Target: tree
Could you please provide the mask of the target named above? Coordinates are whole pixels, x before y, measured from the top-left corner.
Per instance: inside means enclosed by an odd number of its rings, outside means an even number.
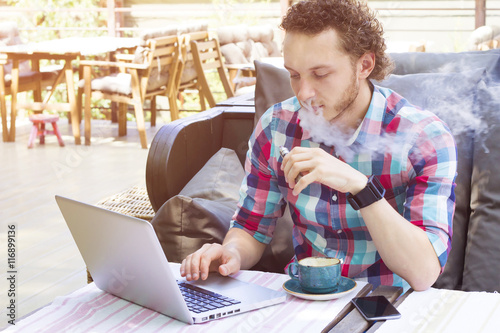
[[[24,9],[23,15],[18,16],[17,23],[20,28],[23,37],[30,41],[36,41],[62,38],[72,36],[99,36],[107,34],[107,18],[105,12],[99,10],[99,0],[9,0],[8,4],[15,7]]]

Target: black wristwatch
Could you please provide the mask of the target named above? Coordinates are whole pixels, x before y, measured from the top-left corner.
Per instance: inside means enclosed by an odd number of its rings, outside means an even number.
[[[383,198],[385,194],[385,189],[380,182],[377,177],[373,175],[369,177],[366,187],[358,193],[356,195],[348,194],[347,199],[351,206],[356,210],[363,208],[370,205],[375,202]]]

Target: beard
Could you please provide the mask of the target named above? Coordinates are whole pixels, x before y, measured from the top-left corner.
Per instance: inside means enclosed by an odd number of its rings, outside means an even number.
[[[360,90],[359,83],[354,76],[342,96],[341,100],[336,103],[333,107],[335,116],[329,120],[325,119],[323,107],[313,107],[312,105],[318,105],[313,97],[301,103],[301,108],[298,115],[300,121],[300,125],[305,131],[309,133],[314,142],[321,143],[339,148],[345,146],[351,138],[355,129],[346,128],[342,123],[341,118],[349,117],[349,108],[357,98]]]

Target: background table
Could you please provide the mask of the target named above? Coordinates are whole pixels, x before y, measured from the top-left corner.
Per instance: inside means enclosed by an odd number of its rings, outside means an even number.
[[[68,38],[31,43],[0,47],[0,53],[4,53],[13,64],[12,71],[12,81],[11,122],[10,129],[4,126],[3,131],[9,133],[8,137],[8,141],[15,141],[15,124],[18,108],[23,108],[41,111],[46,109],[59,111],[70,112],[71,116],[73,134],[75,138],[75,144],[80,144],[80,127],[81,111],[76,102],[72,62],[79,57],[93,55],[103,54],[115,52],[120,49],[132,48],[138,46],[140,42],[140,38],[98,37],[72,37]],[[43,102],[36,101],[33,103],[28,103],[21,105],[17,105],[17,85],[19,74],[19,63],[24,60],[30,60],[34,71],[39,71],[39,61],[43,59],[50,60],[60,60],[63,64],[63,68],[55,77],[50,90]],[[49,100],[52,96],[56,88],[63,80],[64,77],[67,89],[68,103],[49,103]]]

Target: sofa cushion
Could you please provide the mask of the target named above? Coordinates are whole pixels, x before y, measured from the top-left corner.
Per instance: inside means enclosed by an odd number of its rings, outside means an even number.
[[[237,44],[233,43],[229,43],[220,47],[220,49],[225,61],[225,64],[243,64],[247,62],[244,52]]]
[[[193,83],[191,82],[198,77],[196,70],[194,63],[194,61],[190,60],[188,60],[185,64],[181,77],[181,84],[184,84]]]
[[[269,43],[273,41],[274,37],[274,33],[273,28],[269,25],[263,25],[261,26],[255,26],[248,29],[248,38],[256,42]]]
[[[253,42],[252,40],[252,51],[250,55],[250,62],[264,58],[269,56],[270,54],[265,44],[260,42]]]
[[[294,93],[291,87],[289,73],[286,69],[277,67],[273,65],[256,60],[254,62],[256,73],[255,102],[255,111],[254,126],[266,110],[273,105],[294,96]]]
[[[484,124],[478,117],[479,109],[477,105],[477,88],[483,77],[484,69],[477,70],[461,73],[428,73],[404,75],[392,75],[382,82],[376,82],[376,84],[390,88],[399,93],[412,103],[432,111],[447,123],[453,133],[457,146],[458,159],[457,164],[457,173],[455,194],[456,200],[456,207],[453,222],[452,248],[449,255],[447,263],[435,286],[439,288],[454,289],[461,289],[462,283],[465,255],[464,251],[467,241],[467,234],[469,226],[470,206],[473,139],[474,133],[484,128]]]
[[[459,134],[468,128],[480,125],[476,116],[478,109],[476,102],[476,97],[477,85],[483,78],[485,72],[485,68],[479,68],[474,70],[461,72],[439,73],[421,73],[405,75],[389,75],[388,78],[381,82],[373,81],[377,85],[390,88],[401,95],[411,103],[433,112],[446,122],[454,134]]]
[[[162,27],[159,28],[149,29],[142,31],[139,37],[141,41],[141,46],[145,46],[148,40],[150,39],[167,36],[178,35],[178,26],[174,25]]]
[[[152,223],[161,245],[169,261],[180,263],[188,255],[194,252],[200,248],[206,243],[222,243],[223,239],[229,228],[230,219],[236,208],[236,204],[229,202],[221,202],[198,198],[193,198],[181,195],[177,195],[168,200],[158,211],[152,221]]]
[[[281,55],[277,44],[274,40],[274,32],[272,26],[266,25],[264,26],[254,26],[250,27],[244,26],[225,26],[217,28],[217,34],[219,42],[221,46],[221,52],[225,59],[225,64],[244,64],[251,63],[255,60],[259,60],[265,57],[275,57]]]
[[[91,89],[93,90],[104,91],[110,93],[116,93],[120,94],[127,95],[131,94],[131,75],[127,73],[117,73],[111,75],[97,78],[91,80]],[[78,82],[79,88],[84,88],[84,81],[83,79]]]
[[[224,26],[217,28],[217,31],[216,31],[219,42],[222,45],[244,41],[248,40],[248,27],[240,25],[241,26]]]
[[[127,96],[132,93],[131,78],[131,74],[125,73],[110,74],[112,75],[92,79],[91,84],[91,89],[111,93],[118,93]],[[166,66],[164,71],[163,69],[159,74],[157,69],[153,68],[150,74],[147,87],[147,92],[155,90],[167,85],[169,77],[169,66]],[[82,78],[78,84],[80,88],[84,88],[84,81]]]
[[[471,214],[467,246],[465,250],[465,262],[463,282],[463,289],[470,291],[500,291],[500,212],[498,203],[500,202],[500,172],[498,172],[498,164],[500,160],[500,141],[497,136],[500,131],[498,101],[500,94],[500,86],[496,85],[487,86],[484,81],[479,85],[478,94],[478,102],[481,108],[482,116],[487,128],[477,134],[474,143],[474,153],[472,177],[472,183]]]
[[[500,62],[499,60],[500,50],[491,50],[487,51],[477,51],[454,53],[427,53],[425,52],[391,53],[390,56],[394,61],[396,65],[393,74],[401,75],[418,73],[459,72],[468,71],[480,68],[485,68],[491,77],[495,80],[500,79]]]
[[[178,194],[188,196],[195,198],[201,198],[211,200],[224,200],[237,201],[239,198],[239,189],[244,176],[244,170],[236,154],[233,150],[226,148],[221,148],[218,152],[211,157],[203,167],[185,186]]]
[[[167,85],[170,74],[170,65],[162,66],[156,63],[159,60],[153,59],[152,67],[151,68],[147,85],[146,91],[153,91]],[[147,63],[151,50],[148,46],[138,46],[135,50],[134,54],[134,58],[133,62],[139,64],[143,64]]]
[[[160,37],[184,34],[194,32],[203,31],[207,31],[208,27],[208,23],[202,22],[200,23],[194,23],[182,25],[175,24],[162,27],[158,28],[153,28],[142,31],[139,37],[141,40],[142,45],[146,45],[148,39],[156,38]]]
[[[147,91],[153,91],[167,86],[169,80],[170,74],[170,65],[159,68],[157,68],[159,67],[154,65],[155,60],[153,60],[153,66],[151,69],[146,90]]]
[[[239,186],[244,176],[244,172],[240,162],[233,150],[222,147],[204,166],[181,191],[178,195],[173,197],[163,204],[154,216],[152,223],[164,251],[169,261],[180,262],[188,255],[196,251],[205,243],[221,243],[229,227],[230,221],[236,209],[238,197]]]
[[[486,43],[500,36],[500,26],[496,25],[483,25],[473,31],[470,35],[468,39],[468,50],[478,50],[482,43]]]

